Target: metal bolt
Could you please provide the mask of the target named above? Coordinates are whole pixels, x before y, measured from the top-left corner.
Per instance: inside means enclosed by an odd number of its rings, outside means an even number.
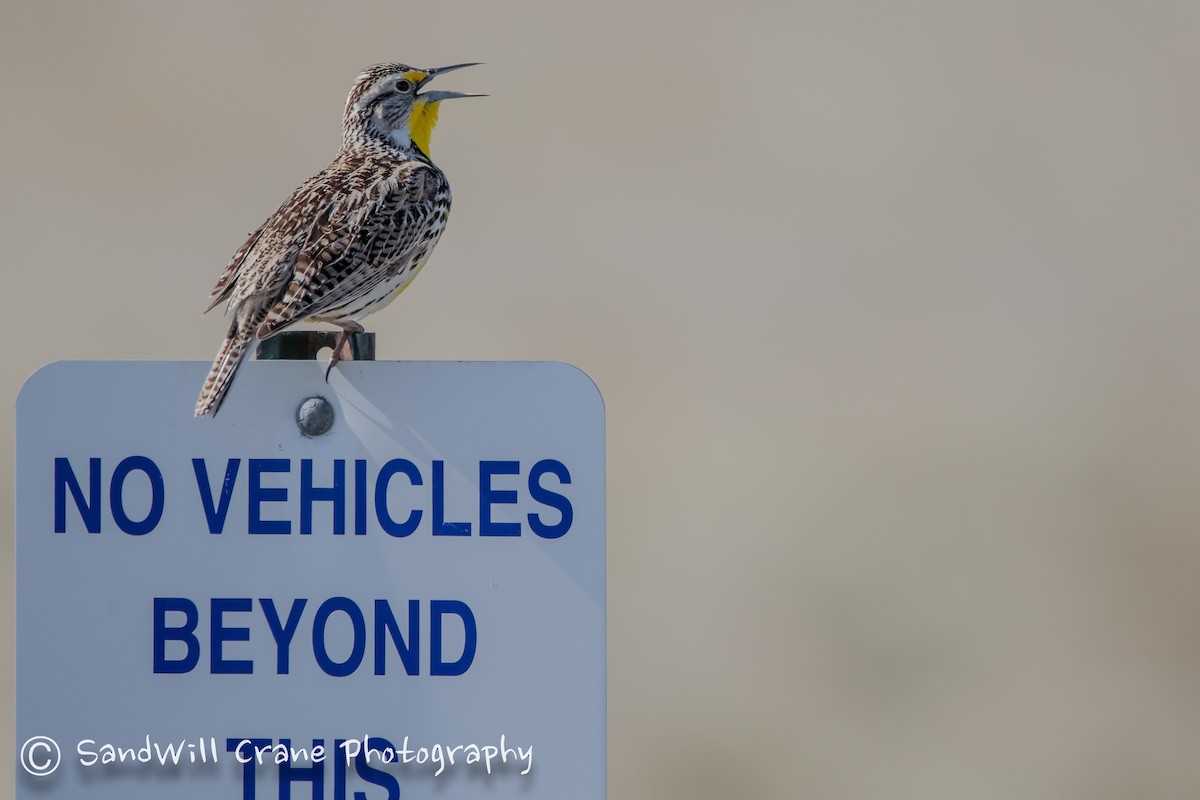
[[[297,422],[302,435],[309,438],[315,438],[326,434],[331,428],[334,422],[335,415],[331,405],[324,397],[315,396],[306,399],[302,402],[297,411]]]

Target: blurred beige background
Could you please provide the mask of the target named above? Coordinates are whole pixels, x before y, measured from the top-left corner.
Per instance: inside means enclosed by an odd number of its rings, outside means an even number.
[[[562,359],[591,373],[608,401],[611,798],[1193,798],[1200,794],[1200,388],[1197,252],[1200,248],[1200,3],[1185,2],[912,1],[384,3],[9,3],[0,26],[4,407],[10,411],[23,378],[51,359],[210,359],[224,330],[220,317],[198,315],[230,254],[294,186],[334,156],[344,95],[361,67],[387,59],[422,65],[485,60],[441,87],[489,92],[492,98],[446,105],[432,150],[456,189],[453,220],[429,267],[403,299],[369,321],[387,359]],[[12,585],[12,423],[0,425],[3,576]],[[0,774],[12,774],[11,703],[0,701]],[[12,642],[12,592],[3,592],[0,641]],[[11,656],[0,661],[0,685],[12,685]]]

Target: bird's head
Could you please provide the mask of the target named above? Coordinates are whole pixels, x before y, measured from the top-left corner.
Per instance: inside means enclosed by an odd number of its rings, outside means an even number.
[[[419,91],[437,75],[477,64],[473,62],[423,70],[401,64],[381,64],[369,68],[358,77],[348,97],[344,117],[344,143],[351,144],[363,135],[381,139],[403,150],[409,150],[414,146],[428,157],[431,134],[437,121],[440,101],[449,99],[484,95],[445,91]]]

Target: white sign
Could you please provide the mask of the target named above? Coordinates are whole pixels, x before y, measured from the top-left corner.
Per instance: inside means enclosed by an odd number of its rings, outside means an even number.
[[[604,411],[598,390],[581,371],[558,363],[342,362],[325,384],[321,362],[248,362],[216,418],[194,418],[191,411],[207,365],[188,362],[57,362],[27,380],[17,409],[17,798],[385,799],[389,798],[604,798],[606,758]],[[297,428],[296,408],[313,395],[327,398],[336,418],[328,434],[309,439]]]

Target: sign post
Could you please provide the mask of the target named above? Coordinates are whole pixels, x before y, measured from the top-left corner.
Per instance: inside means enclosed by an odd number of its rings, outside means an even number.
[[[17,411],[17,798],[142,798],[603,798],[605,794],[605,547],[603,403],[592,381],[573,367],[556,363],[342,362],[324,382],[324,365],[309,361],[249,362],[217,417],[195,419],[190,410],[207,366],[189,362],[58,362],[33,375],[22,390]],[[332,413],[327,425],[297,424],[298,408]]]

